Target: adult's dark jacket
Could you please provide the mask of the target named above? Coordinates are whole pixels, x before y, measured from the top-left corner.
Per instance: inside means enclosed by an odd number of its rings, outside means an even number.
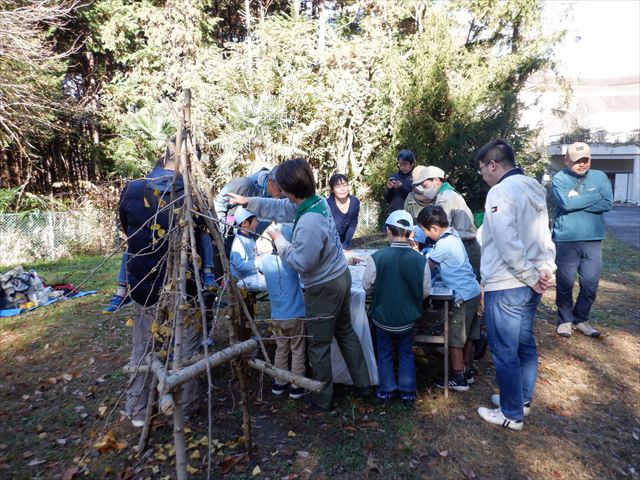
[[[119,206],[119,216],[122,227],[128,238],[128,252],[127,271],[131,297],[136,303],[146,306],[154,305],[158,301],[166,270],[166,257],[170,227],[169,223],[172,210],[183,204],[181,200],[172,205],[170,201],[174,171],[156,166],[145,178],[128,182],[122,191]],[[184,194],[183,178],[179,175],[176,180],[175,193],[177,199]]]
[[[385,190],[384,194],[385,200],[389,205],[388,213],[390,214],[394,211],[403,209],[405,200],[413,188],[412,183],[412,171],[406,174],[399,171],[390,177],[403,183],[399,189],[388,189],[385,185]]]

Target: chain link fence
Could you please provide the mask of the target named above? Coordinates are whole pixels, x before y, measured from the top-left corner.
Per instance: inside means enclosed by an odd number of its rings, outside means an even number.
[[[37,260],[54,260],[82,254],[109,254],[120,242],[116,211],[84,209],[75,211],[55,212],[34,212],[11,214],[0,214],[0,266],[7,266],[33,262]],[[380,232],[379,222],[380,208],[378,204],[371,202],[362,202],[356,237]]]
[[[34,212],[0,215],[0,266],[6,266],[32,262],[38,260],[53,260],[83,254],[97,254],[109,252],[118,245],[119,238],[116,220],[116,212],[107,210],[82,209],[84,210],[57,212]]]

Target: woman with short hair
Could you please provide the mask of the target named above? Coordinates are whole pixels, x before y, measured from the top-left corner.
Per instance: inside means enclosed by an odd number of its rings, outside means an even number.
[[[307,354],[314,373],[314,379],[326,383],[321,391],[311,394],[310,407],[327,412],[331,409],[333,397],[333,384],[331,358],[331,344],[334,336],[343,355],[354,384],[355,394],[359,396],[372,396],[374,392],[370,385],[369,374],[360,342],[351,325],[350,308],[351,277],[341,246],[340,239],[326,200],[316,194],[315,180],[310,165],[303,159],[287,160],[279,166],[276,177],[278,183],[286,199],[248,198],[229,193],[232,202],[244,206],[261,218],[268,218],[280,222],[294,222],[292,241],[288,242],[278,230],[268,231],[278,252],[299,274],[303,284],[306,315],[306,333],[309,337]]]

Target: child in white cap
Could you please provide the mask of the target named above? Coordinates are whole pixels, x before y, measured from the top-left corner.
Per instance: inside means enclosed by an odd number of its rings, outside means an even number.
[[[260,258],[257,254],[257,249],[255,237],[256,228],[258,224],[257,217],[250,211],[242,207],[237,207],[235,214],[235,223],[239,227],[233,241],[230,256],[231,273],[238,281],[238,285],[252,291],[266,291],[267,288],[265,279],[260,270]]]
[[[377,395],[381,401],[387,402],[398,392],[405,405],[411,406],[415,400],[416,379],[414,358],[412,348],[415,322],[421,316],[423,299],[429,295],[431,280],[429,267],[424,256],[414,250],[410,243],[410,237],[414,227],[411,215],[403,210],[397,210],[388,217],[385,223],[387,238],[390,245],[374,253],[368,260],[362,280],[362,285],[366,292],[373,294],[370,313],[376,329],[377,363],[379,374],[379,387]],[[396,379],[393,362],[394,339],[397,343],[397,354],[399,363],[398,378]]]

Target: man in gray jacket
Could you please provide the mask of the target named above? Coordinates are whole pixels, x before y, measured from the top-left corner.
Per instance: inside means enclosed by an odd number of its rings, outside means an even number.
[[[545,190],[536,180],[525,175],[515,164],[514,150],[504,140],[496,139],[481,147],[475,158],[478,172],[491,188],[486,198],[482,240],[481,276],[484,288],[485,318],[490,349],[494,360],[500,393],[490,397],[495,409],[480,407],[477,412],[485,421],[514,430],[523,430],[523,417],[530,413],[537,373],[538,357],[533,328],[536,309],[542,294],[549,286],[555,267],[555,249],[549,229]]]

